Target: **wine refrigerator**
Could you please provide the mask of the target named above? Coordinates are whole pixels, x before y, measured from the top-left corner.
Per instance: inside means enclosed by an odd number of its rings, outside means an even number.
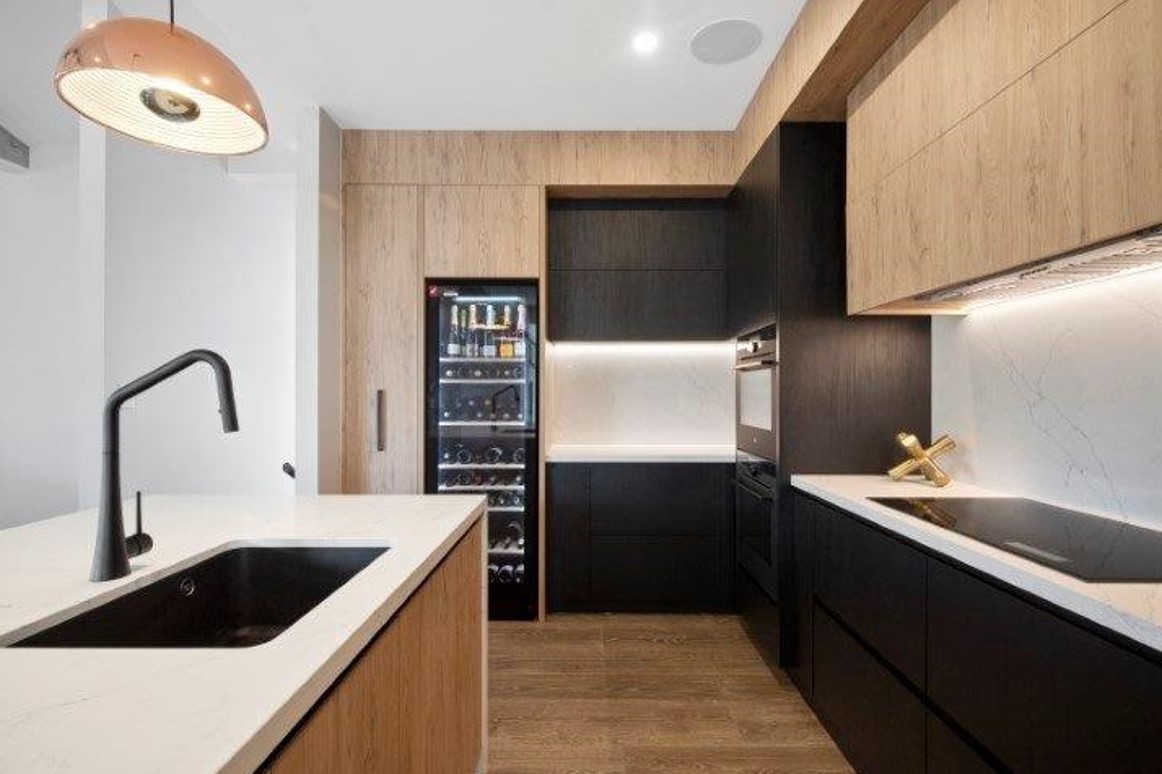
[[[426,349],[425,492],[481,494],[487,498],[487,531],[490,618],[530,620],[537,617],[538,591],[538,347],[537,283],[529,281],[448,280],[428,282],[426,304]]]

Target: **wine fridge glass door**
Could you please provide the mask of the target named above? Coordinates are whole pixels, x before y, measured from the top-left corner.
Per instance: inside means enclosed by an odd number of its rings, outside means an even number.
[[[536,284],[474,282],[470,284],[430,283],[428,288],[427,337],[427,435],[425,468],[426,490],[433,493],[483,495],[487,502],[490,608],[496,618],[535,618],[537,599],[537,492],[538,333]]]

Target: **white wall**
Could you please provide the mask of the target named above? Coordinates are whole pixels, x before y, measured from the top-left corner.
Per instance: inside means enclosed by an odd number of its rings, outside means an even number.
[[[77,500],[76,361],[78,329],[77,238],[78,162],[76,143],[34,146],[30,171],[18,174],[0,172],[0,305],[0,487],[0,528],[76,509]]]
[[[140,397],[123,411],[123,486],[127,495],[137,487],[148,492],[197,493],[290,493],[294,483],[281,472],[282,462],[295,460],[295,187],[281,177],[232,178],[218,159],[167,152],[111,135],[108,156],[106,294],[106,385],[109,390],[189,349],[204,347],[220,352],[232,366],[241,431],[235,435],[222,434],[213,379],[209,368],[198,365]]]
[[[77,121],[54,95],[51,75],[62,45],[82,24],[82,13],[97,13],[96,0],[69,0],[61,2],[29,4],[18,13],[11,9],[0,28],[0,123],[31,146],[31,169],[22,172],[0,171],[0,379],[0,528],[76,509],[78,501],[77,473],[81,451],[78,399],[87,377],[78,358],[83,332],[80,309],[85,303],[79,278],[84,271],[79,256],[78,205],[81,181]]]
[[[548,437],[549,445],[735,445],[734,343],[556,343],[549,346],[546,400],[550,401]]]
[[[1162,326],[1162,270],[985,309],[962,319],[935,318],[933,325],[933,431],[952,433],[960,447],[950,458],[951,473],[968,481],[1072,507],[1162,526]]]

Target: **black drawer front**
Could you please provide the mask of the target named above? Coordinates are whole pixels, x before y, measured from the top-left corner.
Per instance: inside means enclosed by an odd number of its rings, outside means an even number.
[[[830,609],[884,658],[921,689],[924,684],[924,661],[926,586],[925,556],[918,551],[844,514],[819,505],[816,527],[816,558],[814,588],[817,598]]]
[[[934,714],[929,713],[927,719],[927,771],[931,774],[997,774],[997,770],[991,766],[968,744]]]
[[[839,625],[825,610],[817,607],[814,616],[814,705],[821,718],[855,768],[862,774],[925,774],[925,734],[926,712],[923,703],[914,695]]]
[[[727,466],[708,464],[609,464],[591,466],[591,529],[594,534],[617,535],[722,535],[727,527],[725,516],[729,500]]]
[[[700,536],[594,536],[591,543],[591,583],[592,603],[602,610],[692,610],[721,608],[729,605],[731,584],[724,558],[724,539]]]
[[[1014,771],[1044,774],[1145,774],[1162,768],[1162,667],[1050,613],[1036,607],[968,573],[930,559],[929,694],[933,702]]]

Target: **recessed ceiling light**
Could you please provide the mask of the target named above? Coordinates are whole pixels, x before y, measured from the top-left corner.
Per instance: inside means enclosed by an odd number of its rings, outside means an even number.
[[[703,63],[719,65],[730,64],[743,60],[755,52],[762,43],[762,30],[752,22],[739,19],[728,19],[709,24],[697,32],[691,41],[690,48],[694,57]]]
[[[634,37],[632,42],[634,51],[640,55],[648,55],[656,51],[659,45],[659,38],[656,33],[647,30],[637,33]]]

